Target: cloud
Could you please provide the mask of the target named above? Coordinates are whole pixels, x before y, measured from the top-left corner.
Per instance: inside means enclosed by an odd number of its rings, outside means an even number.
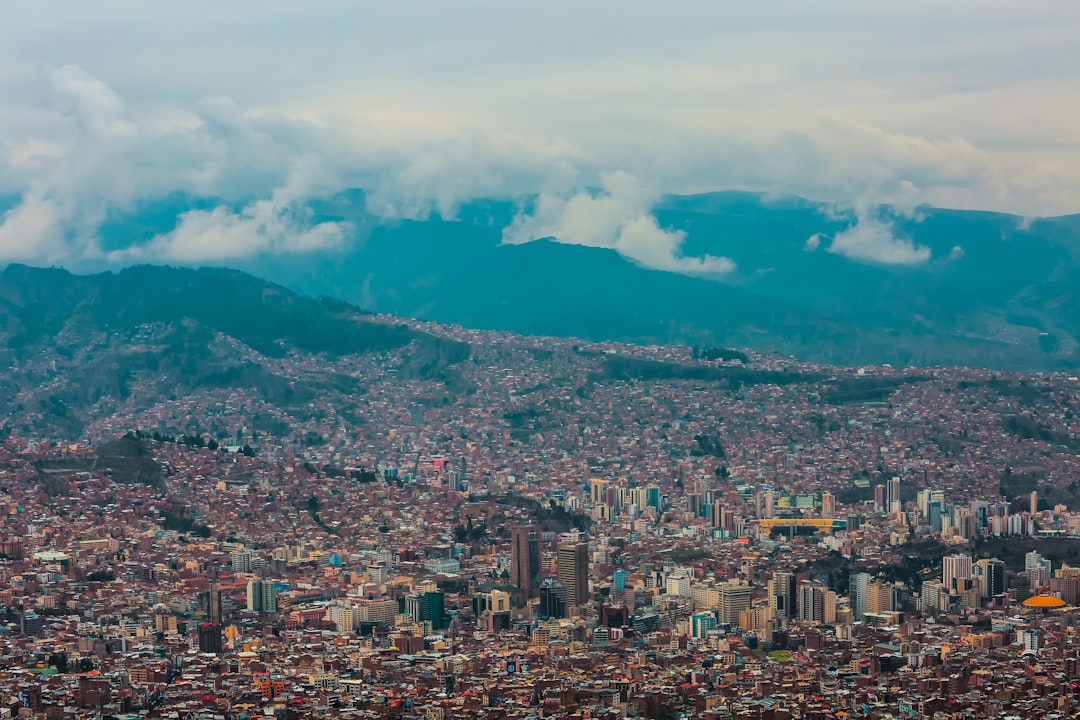
[[[121,260],[132,258],[192,263],[243,259],[263,253],[277,254],[306,252],[339,248],[343,243],[349,228],[345,223],[327,222],[311,225],[310,210],[280,200],[276,197],[255,201],[238,212],[222,205],[210,211],[196,210],[180,215],[178,226],[171,232],[156,237],[146,245],[114,253],[110,259]]]
[[[951,250],[948,257],[951,260],[959,260],[963,258],[966,254],[962,246],[956,244]]]
[[[120,98],[108,85],[79,67],[72,65],[66,65],[52,72],[52,84],[64,108],[80,120],[88,134],[100,137],[117,136],[132,136],[138,134],[138,127],[124,118],[124,105]]]
[[[1080,115],[1079,3],[1051,3],[1032,6],[959,0],[947,5],[912,0],[937,20],[928,29],[920,12],[831,0],[811,4],[779,0],[780,8],[689,0],[696,23],[647,2],[589,6],[556,0],[541,13],[528,3],[454,7],[433,0],[381,5],[329,0],[312,8],[280,2],[228,4],[194,0],[184,6],[107,0],[100,4],[68,3],[62,13],[37,2],[20,5],[17,22],[0,23],[0,195],[29,198],[27,208],[7,217],[0,255],[74,262],[96,254],[96,233],[104,217],[177,192],[226,199],[217,217],[191,216],[186,222],[245,227],[261,199],[303,235],[306,200],[347,187],[365,187],[369,213],[385,219],[454,216],[461,203],[477,197],[547,196],[552,209],[533,223],[559,225],[564,210],[576,233],[590,236],[574,205],[604,211],[603,204],[575,201],[574,188],[597,186],[613,168],[648,180],[654,194],[737,188],[832,202],[891,204],[916,217],[920,204],[1017,212],[1029,217],[1076,212],[1080,205],[1080,152],[1072,119]],[[647,224],[651,207],[639,207],[604,240],[659,266],[691,268],[678,235]],[[888,228],[862,220],[836,247],[879,257],[918,258],[924,249],[909,247]],[[286,184],[298,157],[319,157],[328,180],[282,206],[273,195]],[[17,221],[37,228],[38,249],[9,232]],[[240,247],[281,247],[246,238]]]
[[[42,260],[50,262],[62,259],[68,254],[60,219],[60,212],[55,201],[35,193],[24,196],[19,204],[0,216],[0,262]]]
[[[700,257],[685,257],[681,253],[685,232],[661,229],[650,211],[658,195],[628,173],[616,172],[602,175],[602,190],[597,193],[581,191],[568,198],[549,194],[540,194],[532,213],[520,213],[503,233],[503,243],[520,244],[544,238],[551,238],[562,243],[611,249],[648,268],[688,274],[721,275],[733,271],[736,265],[728,258],[707,255]]]
[[[813,251],[819,248],[821,240],[821,233],[815,233],[806,240],[803,248],[808,251]]]
[[[835,236],[826,251],[854,260],[888,264],[907,265],[923,263],[931,258],[931,249],[917,245],[909,239],[896,236],[893,223],[883,219],[863,206],[858,206],[856,210],[855,223]]]
[[[68,65],[49,75],[58,109],[73,127],[66,144],[34,138],[8,144],[8,166],[22,169],[30,184],[18,204],[0,219],[0,260],[62,262],[101,259],[117,262],[148,259],[188,262],[238,260],[262,253],[306,252],[342,246],[351,228],[343,223],[323,223],[312,226],[308,200],[337,192],[344,184],[322,158],[340,157],[323,133],[310,132],[311,124],[270,115],[251,115],[226,98],[203,99],[190,108],[130,115],[123,101],[108,85],[78,67]],[[97,238],[98,229],[111,210],[128,210],[141,200],[159,198],[174,192],[244,201],[236,211],[236,203],[181,214],[175,230],[140,246],[103,251]]]
[[[114,252],[110,257],[113,261],[134,258],[189,263],[246,259],[256,255],[298,253],[337,249],[345,243],[352,229],[348,223],[340,222],[313,223],[311,210],[304,200],[315,187],[328,182],[325,169],[317,159],[309,158],[299,161],[284,185],[273,192],[270,198],[254,200],[238,211],[224,205],[208,210],[195,210],[182,213],[176,228],[167,234],[157,236],[145,245]]]

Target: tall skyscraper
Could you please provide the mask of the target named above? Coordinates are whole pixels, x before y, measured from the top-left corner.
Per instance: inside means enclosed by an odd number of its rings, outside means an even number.
[[[849,601],[853,616],[857,621],[861,621],[866,610],[867,588],[871,580],[869,573],[856,573],[849,578]]]
[[[979,579],[982,596],[988,598],[1003,594],[1006,589],[1006,566],[1003,560],[995,559],[988,559],[984,558],[975,563],[975,572]]]
[[[205,653],[222,654],[223,650],[222,627],[220,623],[212,622],[203,623],[198,626],[198,639],[200,652]]]
[[[558,580],[567,588],[567,604],[577,606],[585,605],[589,596],[588,579],[589,564],[588,559],[588,545],[584,541],[575,543],[560,543],[557,552],[557,572]]]
[[[889,481],[887,489],[887,510],[891,513],[896,513],[900,512],[902,505],[900,494],[900,477],[894,476]]]
[[[796,579],[794,574],[782,572],[774,574],[769,583],[769,598],[770,608],[777,620],[790,620],[796,618],[797,606]]]
[[[948,592],[957,589],[957,580],[962,579],[971,579],[973,576],[973,565],[971,556],[964,554],[956,554],[943,557],[942,563],[942,583]]]
[[[883,512],[886,508],[886,490],[884,485],[879,484],[874,487],[874,506],[875,512]]]
[[[718,585],[718,599],[719,619],[720,623],[734,625],[738,623],[740,613],[750,607],[752,598],[751,588],[747,585],[728,582]]]
[[[833,519],[836,515],[836,500],[834,494],[827,492],[823,492],[821,498],[821,516],[825,519]]]
[[[566,617],[567,607],[567,588],[563,583],[546,580],[540,588],[540,603],[539,610],[541,617],[557,619]]]
[[[440,630],[446,627],[445,597],[443,592],[439,590],[424,592],[420,599],[420,609],[419,620],[430,622],[433,630]]]
[[[606,491],[611,481],[601,478],[592,478],[590,482],[590,498],[591,502],[594,506],[606,503]]]
[[[893,592],[894,586],[890,583],[875,580],[869,583],[866,587],[866,592],[865,613],[879,613],[888,612],[894,610],[894,596]]]
[[[537,533],[534,529],[518,526],[511,529],[511,566],[510,570],[511,582],[519,591],[522,598],[527,599],[532,597],[537,593],[540,581],[540,553]]]
[[[211,579],[207,593],[208,622],[214,624],[221,624],[221,596],[217,581],[216,579]]]
[[[275,582],[268,580],[252,579],[248,581],[247,592],[247,610],[266,613],[277,613],[277,600]]]
[[[827,589],[822,584],[811,581],[804,581],[798,584],[798,617],[801,622],[818,623],[824,622],[825,614],[825,594]]]

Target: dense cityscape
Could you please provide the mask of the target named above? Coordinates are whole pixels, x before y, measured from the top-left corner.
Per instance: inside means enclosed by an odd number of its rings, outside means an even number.
[[[1080,380],[1066,374],[1024,374],[955,368],[827,367],[749,351],[581,342],[413,323],[414,329],[469,345],[452,381],[402,378],[405,351],[333,356],[292,351],[276,359],[242,347],[246,356],[293,383],[332,372],[356,378],[358,392],[328,391],[303,411],[270,402],[251,388],[209,387],[161,397],[100,397],[77,438],[39,433],[34,415],[6,423],[0,457],[2,607],[0,717],[85,718],[651,718],[1067,718],[1080,695],[1080,492]],[[43,354],[19,360],[7,377],[55,377],[56,358]],[[40,393],[39,385],[21,390],[20,406]],[[165,330],[147,326],[143,343]]]

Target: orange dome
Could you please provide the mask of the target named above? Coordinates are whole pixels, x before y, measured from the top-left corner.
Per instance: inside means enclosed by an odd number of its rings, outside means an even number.
[[[1058,597],[1051,595],[1038,595],[1030,598],[1024,601],[1023,605],[1027,607],[1038,608],[1055,608],[1062,607],[1066,605],[1065,601]]]

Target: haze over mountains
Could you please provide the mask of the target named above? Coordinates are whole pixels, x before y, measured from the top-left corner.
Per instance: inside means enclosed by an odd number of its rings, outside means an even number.
[[[1007,369],[1068,369],[1076,366],[1080,326],[1080,215],[1034,220],[1011,215],[920,207],[902,213],[889,208],[841,209],[796,198],[777,199],[742,191],[666,197],[654,211],[657,232],[674,237],[678,262],[720,257],[734,267],[726,272],[678,273],[651,268],[614,241],[603,247],[574,245],[551,238],[516,244],[507,242],[521,216],[537,215],[536,207],[500,199],[463,204],[455,217],[384,223],[365,210],[365,193],[353,190],[313,204],[312,227],[329,222],[348,229],[351,238],[340,247],[312,252],[257,256],[234,265],[308,295],[336,297],[370,311],[514,332],[651,343],[685,343],[775,350],[807,359],[848,365],[877,363],[978,365]],[[104,251],[141,245],[172,232],[185,211],[216,206],[215,201],[176,195],[113,218],[100,230]]]

